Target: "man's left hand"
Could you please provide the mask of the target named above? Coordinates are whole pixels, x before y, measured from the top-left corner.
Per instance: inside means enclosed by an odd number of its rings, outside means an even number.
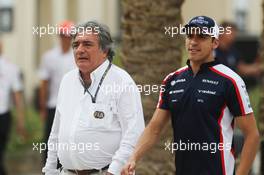
[[[17,132],[20,136],[22,144],[23,143],[24,143],[27,137],[27,134],[24,123],[22,121],[18,121],[16,128]]]

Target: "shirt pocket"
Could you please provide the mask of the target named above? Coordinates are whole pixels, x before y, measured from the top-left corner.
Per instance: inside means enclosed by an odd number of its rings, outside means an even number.
[[[86,127],[84,128],[99,129],[109,129],[111,125],[113,118],[113,110],[112,112],[111,107],[109,104],[99,103],[91,103],[88,105],[84,106],[83,110],[80,116],[80,125]]]

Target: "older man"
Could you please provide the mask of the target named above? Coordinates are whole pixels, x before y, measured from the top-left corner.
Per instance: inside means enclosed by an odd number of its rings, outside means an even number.
[[[76,27],[72,45],[76,64],[78,68],[65,75],[61,83],[59,93],[55,117],[51,133],[49,139],[49,146],[47,162],[43,170],[46,175],[58,174],[58,170],[56,170],[57,158],[58,157],[63,167],[61,174],[67,175],[76,174],[80,175],[97,174],[120,174],[121,168],[130,156],[137,141],[144,128],[144,123],[142,106],[139,92],[132,78],[124,71],[111,63],[114,53],[112,46],[113,42],[107,27],[96,22],[88,22]],[[113,90],[117,85],[119,90]]]

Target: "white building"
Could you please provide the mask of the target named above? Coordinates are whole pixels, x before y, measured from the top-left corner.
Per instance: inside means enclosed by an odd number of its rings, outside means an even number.
[[[37,70],[40,58],[42,54],[53,46],[57,40],[56,35],[45,35],[40,38],[36,33],[36,28],[42,26],[46,27],[47,25],[54,26],[58,25],[62,20],[69,19],[77,23],[89,20],[97,20],[106,24],[109,26],[113,36],[117,37],[119,34],[119,12],[119,4],[118,0],[43,0],[0,0],[0,28],[1,28],[7,31],[2,32],[3,52],[4,55],[19,66],[23,72],[25,85],[25,93],[27,101],[31,101],[35,87],[38,85]],[[10,29],[10,23],[12,27]]]
[[[56,35],[47,35],[40,37],[34,33],[34,28],[42,26],[52,25],[54,26],[66,19],[70,19],[77,23],[93,19],[99,21],[108,25],[114,37],[119,37],[121,33],[120,34],[121,9],[120,0],[0,0],[0,29],[7,31],[2,33],[3,49],[4,55],[19,66],[24,74],[25,90],[26,98],[28,102],[32,99],[34,90],[38,83],[38,79],[36,74],[40,58],[42,54],[56,44]],[[262,29],[262,17],[261,0],[256,0],[252,1],[248,0],[194,0],[185,0],[182,10],[184,23],[193,16],[204,14],[213,17],[219,22],[225,19],[234,20],[242,20],[241,25],[245,23],[245,29],[248,33],[259,36]]]

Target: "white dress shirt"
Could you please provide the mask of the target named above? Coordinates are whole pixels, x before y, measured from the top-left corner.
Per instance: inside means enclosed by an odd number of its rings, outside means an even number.
[[[61,83],[59,93],[55,117],[48,143],[49,147],[47,162],[43,170],[47,175],[54,175],[58,173],[56,170],[58,156],[64,169],[76,169],[80,170],[95,169],[100,169],[110,164],[108,171],[113,174],[120,174],[121,169],[131,155],[137,141],[144,129],[144,120],[140,94],[136,85],[128,73],[114,65],[113,64],[105,77],[97,96],[96,103],[92,103],[91,96],[86,91],[84,94],[84,88],[80,80],[79,70],[75,69],[65,75]],[[91,78],[92,82],[88,90],[94,97],[95,93],[102,76],[109,65],[109,61],[107,60],[91,73]],[[94,111],[100,111],[104,113],[104,117],[100,119],[94,117]],[[57,145],[58,149],[53,149],[51,145]],[[86,148],[81,150],[82,144],[86,144]]]
[[[75,63],[73,53],[71,48],[67,53],[63,53],[61,48],[60,47],[56,47],[45,53],[42,58],[39,71],[39,76],[41,80],[48,80],[49,82],[49,88],[48,86],[49,94],[47,104],[48,108],[54,108],[56,107],[57,99],[60,83],[64,75],[68,72],[77,67]]]
[[[17,66],[9,62],[4,58],[3,59],[0,55],[0,114],[3,114],[10,110],[12,102],[12,98],[11,93],[21,91],[23,87],[22,84],[20,77],[20,72]]]

